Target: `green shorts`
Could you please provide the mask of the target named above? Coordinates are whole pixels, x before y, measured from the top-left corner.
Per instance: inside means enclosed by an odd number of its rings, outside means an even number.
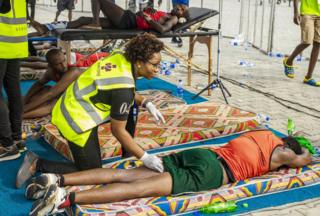
[[[165,171],[169,172],[173,180],[172,194],[178,194],[186,192],[194,192],[208,190],[220,187],[222,184],[223,176],[223,172],[218,159],[217,160],[218,155],[211,150],[198,148],[194,149],[187,150],[174,154],[163,157],[163,162]]]

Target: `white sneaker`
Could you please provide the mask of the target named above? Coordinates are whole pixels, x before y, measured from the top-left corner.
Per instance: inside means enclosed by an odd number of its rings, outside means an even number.
[[[58,186],[54,184],[49,186],[43,198],[43,199],[35,201],[29,214],[31,216],[39,216],[52,215],[64,211],[64,209],[58,209],[60,205],[66,201],[67,197],[67,191],[63,188],[58,187]]]
[[[46,191],[50,185],[55,184],[57,185],[59,181],[59,177],[57,175],[53,174],[41,174],[40,176],[33,178],[26,188],[25,195],[27,199],[33,199],[35,200],[43,197]]]

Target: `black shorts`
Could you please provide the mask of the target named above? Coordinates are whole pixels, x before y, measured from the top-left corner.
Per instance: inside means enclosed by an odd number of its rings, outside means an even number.
[[[74,1],[76,0],[58,0],[57,7],[58,11],[60,11],[60,12],[67,9],[67,10],[71,10],[75,9]]]
[[[123,15],[119,24],[120,25],[116,27],[119,29],[133,29],[137,27],[136,20],[136,14],[129,10],[125,10]]]

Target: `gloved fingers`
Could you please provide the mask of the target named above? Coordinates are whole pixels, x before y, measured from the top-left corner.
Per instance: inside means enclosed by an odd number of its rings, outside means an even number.
[[[157,113],[159,118],[164,125],[166,123],[165,120],[165,119],[162,114],[159,110],[157,110],[158,112]]]
[[[156,167],[157,171],[161,173],[163,173],[164,169],[163,165],[161,164],[157,164]]]

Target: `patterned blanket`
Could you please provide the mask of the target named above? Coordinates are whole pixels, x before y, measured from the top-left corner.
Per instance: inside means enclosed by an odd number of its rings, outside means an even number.
[[[317,157],[312,164],[301,168],[292,169],[288,168],[284,168],[274,172],[270,172],[262,176],[248,179],[243,181],[239,181],[234,183],[225,185],[217,189],[202,192],[185,194],[180,196],[154,197],[144,198],[106,204],[84,205],[76,205],[72,210],[75,215],[105,215],[109,216],[114,215],[173,215],[198,209],[208,204],[218,202],[235,201],[250,197],[292,189],[309,185],[320,184],[320,157]],[[136,160],[117,162],[108,167],[119,169],[127,169],[142,165],[141,162]],[[72,191],[86,190],[96,186],[75,186],[68,189]]]
[[[203,103],[188,105],[183,105],[162,109],[161,111],[166,121],[166,125],[156,125],[152,116],[147,112],[142,112],[139,114],[138,123],[135,135],[135,142],[139,144],[144,150],[159,148],[163,148],[170,146],[196,141],[205,140],[221,136],[224,136],[236,133],[255,128],[258,124],[256,114],[238,109],[224,104],[217,104],[213,102],[203,102]],[[121,155],[121,147],[116,138],[112,136],[110,129],[110,124],[105,124],[99,127],[98,131],[101,150],[102,158],[105,159]],[[50,124],[45,126],[45,138],[47,142],[68,159],[72,159],[71,153],[65,140],[60,135],[57,129]],[[176,103],[176,101],[164,100],[163,99],[158,101],[159,106],[168,107],[168,104]]]

